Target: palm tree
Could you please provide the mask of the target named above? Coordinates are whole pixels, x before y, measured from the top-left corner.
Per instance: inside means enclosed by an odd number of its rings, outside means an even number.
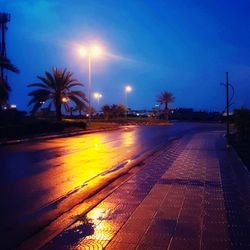
[[[61,120],[62,116],[62,105],[65,107],[66,111],[70,111],[69,100],[76,104],[75,105],[79,107],[83,107],[87,106],[87,99],[85,95],[82,91],[76,90],[72,90],[72,87],[83,86],[80,82],[72,78],[72,73],[66,69],[62,70],[63,69],[58,69],[54,67],[52,70],[52,74],[48,72],[45,72],[45,76],[40,76],[36,77],[42,82],[38,83],[34,83],[27,86],[30,87],[39,87],[39,88],[29,93],[29,96],[33,96],[28,105],[33,105],[32,112],[33,114],[42,106],[44,102],[48,101],[50,102],[48,108],[50,109],[53,103],[55,108],[57,120]]]
[[[164,112],[166,120],[168,120],[169,112],[168,104],[174,102],[175,98],[172,93],[167,91],[163,91],[158,97],[156,101],[160,103],[161,106],[163,103],[164,107]]]
[[[0,79],[0,110],[2,106],[7,104],[7,102],[9,98],[9,93],[11,90],[11,89],[7,81],[1,78]]]
[[[9,93],[11,90],[11,89],[7,80],[4,76],[4,70],[8,70],[13,72],[15,73],[19,73],[19,71],[17,67],[13,65],[7,57],[1,56],[0,57],[0,67],[1,71],[0,80],[0,110],[2,106],[2,105],[6,105],[8,101],[9,97]]]
[[[103,113],[105,120],[108,120],[110,115],[111,109],[111,107],[110,106],[106,104],[107,105],[102,106],[101,109],[101,110]]]

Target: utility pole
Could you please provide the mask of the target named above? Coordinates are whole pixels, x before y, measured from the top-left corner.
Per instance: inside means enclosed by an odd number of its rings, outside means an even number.
[[[230,128],[230,121],[229,110],[230,106],[234,103],[232,102],[234,95],[234,89],[233,85],[229,83],[228,71],[227,73],[226,71],[226,83],[221,83],[221,85],[225,86],[226,90],[226,121],[226,132],[227,144],[229,145]],[[232,93],[230,97],[229,96],[229,88],[231,88]],[[223,112],[224,114],[224,111]]]
[[[228,72],[226,72],[226,124],[227,128],[226,133],[227,140],[229,140],[229,134],[230,136],[229,127],[229,104],[230,106],[229,101],[229,85],[228,76]]]
[[[1,75],[1,79],[4,79],[4,67],[3,62],[4,64],[4,60],[6,57],[6,52],[5,37],[5,33],[7,29],[7,23],[10,22],[10,14],[6,13],[0,13],[0,22],[1,36],[1,40],[0,53],[1,51],[0,58],[1,56],[0,61]]]

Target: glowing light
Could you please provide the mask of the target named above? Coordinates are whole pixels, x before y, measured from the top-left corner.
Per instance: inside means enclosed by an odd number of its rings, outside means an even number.
[[[14,104],[10,105],[11,110],[12,109],[15,109],[17,106]]]
[[[125,92],[129,93],[130,92],[132,91],[132,87],[128,85],[125,87]]]
[[[98,100],[98,99],[102,98],[102,94],[101,94],[97,92],[96,92],[93,94],[94,98]]]
[[[64,97],[62,99],[63,104],[64,103],[68,102],[68,98]]]
[[[84,56],[98,57],[102,55],[103,54],[103,50],[100,46],[94,45],[93,46],[87,47],[81,47],[79,48],[79,52],[80,56],[86,57]]]
[[[79,51],[80,56],[86,56],[88,54],[88,50],[86,48],[82,47],[81,48],[80,46]]]
[[[97,57],[95,56],[100,56],[102,53],[103,52],[101,48],[100,47],[95,45],[96,46],[92,46],[90,50],[91,54],[91,55]]]

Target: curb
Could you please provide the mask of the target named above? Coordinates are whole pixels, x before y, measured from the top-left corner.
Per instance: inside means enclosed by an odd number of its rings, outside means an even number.
[[[40,141],[53,139],[60,138],[64,138],[74,136],[87,134],[94,133],[103,132],[107,132],[121,129],[121,126],[115,128],[100,129],[92,130],[81,131],[64,133],[47,135],[43,135],[39,136],[31,137],[20,139],[12,140],[0,141],[0,146],[3,146],[16,144],[30,142],[38,142]]]

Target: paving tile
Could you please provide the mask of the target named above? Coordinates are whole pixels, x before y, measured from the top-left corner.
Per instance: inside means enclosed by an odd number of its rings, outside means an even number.
[[[112,240],[113,241],[121,242],[123,243],[138,244],[143,235],[144,232],[138,231],[128,232],[124,230],[120,231],[119,231]]]
[[[152,208],[145,206],[140,206],[133,212],[132,217],[139,219],[148,218],[153,218],[157,210],[157,209]]]
[[[112,242],[108,244],[105,248],[105,250],[131,250],[136,249],[136,245],[134,244],[125,243],[121,242],[113,241]]]
[[[150,233],[155,233],[159,234],[161,233],[171,235],[175,234],[174,233],[177,222],[176,220],[171,219],[167,219],[163,218],[165,219],[154,219],[147,232]]]
[[[172,239],[169,247],[168,250],[199,250],[200,248],[200,239],[185,239],[176,237],[172,237],[174,238]]]
[[[85,250],[94,249],[100,249],[100,250],[105,248],[105,247],[109,242],[110,241],[97,240],[89,239],[85,239],[83,240],[75,246],[72,246],[71,249],[78,250],[83,250],[87,249]],[[60,249],[64,249],[66,248],[62,248]]]
[[[191,239],[196,239],[201,237],[201,223],[187,222],[178,222],[176,228],[174,235],[174,236],[178,238]]]
[[[143,244],[139,244],[136,249],[139,250],[160,250],[165,249],[161,247],[163,246],[154,246],[156,245],[141,243]]]
[[[163,207],[165,206],[162,207],[156,212],[155,217],[157,219],[165,219],[163,218],[169,219],[173,219],[177,220],[177,219],[179,215],[180,209],[176,209],[171,207]]]
[[[166,249],[169,244],[169,243],[171,239],[171,235],[162,233],[158,233],[154,232],[155,233],[147,232],[143,237],[140,242],[139,244],[142,245],[150,245],[156,247],[161,247],[162,249]]]
[[[212,238],[209,239],[205,241],[202,241],[201,248],[203,250],[229,250],[231,249],[231,245],[229,241],[225,240],[221,240],[213,239],[214,238],[210,239]],[[238,249],[240,249],[239,247]]]

